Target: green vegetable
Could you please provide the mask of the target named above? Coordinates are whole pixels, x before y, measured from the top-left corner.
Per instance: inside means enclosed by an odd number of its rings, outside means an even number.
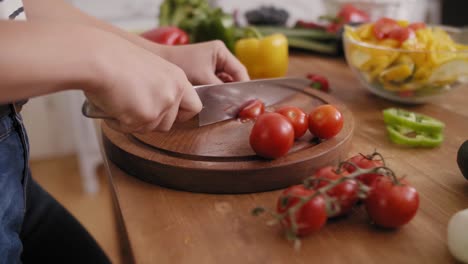
[[[316,41],[299,38],[293,37],[287,37],[289,45],[289,47],[302,49],[321,53],[326,54],[336,54],[338,48],[337,44],[332,43],[328,43],[328,44]]]
[[[429,116],[400,109],[394,108],[388,108],[383,111],[384,121],[387,125],[387,129],[391,141],[397,144],[415,147],[438,147],[443,141],[444,137],[443,135],[444,123]]]
[[[268,35],[277,33],[281,33],[288,37],[300,38],[312,40],[338,40],[338,36],[336,34],[332,34],[320,29],[313,29],[291,28],[284,27],[262,26],[256,26],[256,28],[260,33],[264,35]]]
[[[413,130],[403,127],[399,126],[395,126],[387,125],[387,131],[389,132],[389,136],[392,141],[397,144],[414,147],[437,147],[442,143],[444,138],[442,133],[432,134],[421,132],[417,132]]]
[[[224,14],[220,9],[217,9],[211,16],[205,19],[200,21],[194,28],[192,34],[193,42],[200,42],[212,40],[220,40],[224,42],[228,48],[232,51],[234,50],[235,37],[234,33],[234,22],[232,16]]]
[[[167,25],[176,26],[187,32],[190,36],[191,42],[199,42],[213,40],[217,39],[223,41],[230,50],[233,51],[235,39],[235,34],[234,21],[232,15],[224,13],[221,8],[212,8],[206,0],[164,0],[160,6],[159,25]]]
[[[383,110],[383,114],[385,123],[391,125],[396,125],[405,127],[411,129],[415,131],[435,134],[442,133],[445,126],[443,122],[428,116],[422,114],[411,112],[402,109],[391,108]]]

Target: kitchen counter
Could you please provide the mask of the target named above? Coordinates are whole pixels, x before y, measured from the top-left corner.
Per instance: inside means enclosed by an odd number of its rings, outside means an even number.
[[[241,263],[426,263],[455,263],[446,246],[446,228],[451,215],[468,206],[468,183],[463,177],[456,164],[456,155],[458,148],[468,137],[468,104],[466,94],[468,87],[461,87],[425,105],[402,107],[438,118],[446,123],[445,140],[441,147],[433,149],[414,149],[401,147],[390,142],[382,118],[381,110],[396,104],[377,97],[366,91],[351,72],[343,60],[295,53],[291,58],[289,76],[303,76],[310,71],[329,77],[333,96],[345,103],[352,112],[355,120],[355,130],[349,157],[359,153],[371,153],[376,149],[386,157],[387,165],[400,176],[405,176],[420,193],[420,207],[416,216],[408,225],[393,231],[380,229],[372,226],[363,207],[357,208],[347,217],[331,221],[319,232],[303,239],[301,251],[295,251],[292,244],[283,237],[278,226],[266,226],[266,217],[254,217],[250,215],[250,210],[259,204],[273,209],[280,191],[237,195],[216,195],[185,192],[168,189],[146,183],[126,174],[105,157],[112,186],[120,223],[125,263]]]

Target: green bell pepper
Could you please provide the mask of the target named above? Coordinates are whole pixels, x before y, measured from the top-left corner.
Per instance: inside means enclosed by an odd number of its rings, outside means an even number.
[[[397,144],[402,145],[414,147],[436,147],[440,145],[443,141],[444,137],[442,133],[431,134],[422,132],[416,132],[410,129],[404,127],[398,126],[393,126],[389,125],[387,128],[391,141]]]
[[[422,114],[411,112],[402,109],[392,108],[383,110],[384,122],[389,125],[396,125],[404,127],[411,129],[415,131],[435,134],[436,133],[441,133],[445,127],[444,123],[438,120],[428,116]]]

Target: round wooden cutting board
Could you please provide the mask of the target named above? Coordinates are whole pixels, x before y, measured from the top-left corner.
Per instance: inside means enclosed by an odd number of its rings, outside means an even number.
[[[347,153],[350,146],[354,125],[352,114],[344,105],[327,94],[307,87],[303,92],[300,92],[266,109],[272,110],[284,105],[296,106],[308,112],[317,106],[323,104],[333,104],[341,111],[344,117],[344,126],[341,132],[334,138],[320,142],[313,138],[309,132],[302,138],[296,142],[288,154],[275,160],[268,160],[256,156],[249,144],[249,137],[253,122],[247,122],[243,123],[237,120],[228,120],[207,126],[199,127],[197,118],[181,124],[177,124],[167,133],[161,133],[157,132],[143,135],[127,135],[113,130],[102,122],[103,146],[110,160],[127,173],[148,182],[163,186],[187,191],[213,193],[244,193],[265,191],[283,188],[299,183],[305,178],[311,175],[316,168],[331,164],[336,164],[347,157]]]

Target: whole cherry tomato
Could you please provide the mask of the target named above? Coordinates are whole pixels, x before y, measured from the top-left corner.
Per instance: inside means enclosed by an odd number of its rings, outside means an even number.
[[[333,217],[342,216],[349,213],[352,209],[359,199],[358,194],[359,188],[358,183],[354,180],[346,180],[328,191],[327,192],[328,195],[336,199],[339,205],[338,209],[330,214],[329,217]],[[335,181],[349,174],[347,171],[343,171],[341,174],[337,174],[334,167],[330,166],[326,166],[319,169],[314,172],[314,178]],[[329,184],[329,181],[320,181],[314,188],[320,188]]]
[[[294,135],[295,139],[297,139],[303,136],[307,130],[308,128],[308,117],[306,113],[299,108],[291,106],[285,106],[275,111],[278,113],[284,116],[289,120],[292,125],[294,129]]]
[[[188,34],[184,31],[174,26],[161,26],[142,33],[141,36],[151,41],[162,44],[167,45],[183,45],[189,43],[189,38]]]
[[[360,154],[358,154],[349,159],[348,160],[348,161],[353,163],[362,169],[368,169],[383,166],[383,162],[381,160],[368,158]],[[372,186],[373,182],[378,178],[383,176],[383,175],[376,173],[370,173],[368,174],[364,174],[357,177],[357,179],[361,181],[364,184],[368,186]],[[356,169],[354,166],[345,164],[344,168],[350,173],[353,173]]]
[[[238,115],[238,117],[242,120],[256,119],[258,116],[264,113],[265,109],[264,103],[259,99],[255,99],[250,101],[246,104],[246,106],[241,109]]]
[[[299,209],[295,215],[296,223],[298,227],[296,234],[301,237],[308,235],[321,229],[325,224],[327,220],[326,206],[325,199],[319,195],[306,203],[303,207]],[[304,187],[303,185],[295,185],[283,191],[277,202],[277,213],[282,214],[286,212],[290,208],[297,204],[301,200],[297,197],[307,197],[313,195],[315,191]],[[280,223],[286,228],[291,228],[291,220],[289,216],[284,217]]]
[[[322,105],[314,109],[309,115],[309,129],[311,133],[319,138],[324,139],[328,139],[333,137],[338,134],[341,130],[343,126],[343,117],[340,111],[336,107],[326,104],[328,105]]]
[[[294,142],[294,131],[293,127],[286,117],[277,113],[266,113],[259,116],[252,129],[250,136],[250,145],[257,155],[267,158],[273,159],[278,158],[286,154],[292,146]]]
[[[419,195],[415,188],[402,181],[397,184],[392,181],[389,177],[379,177],[374,183],[370,192],[370,193],[365,201],[365,206],[371,220],[378,226],[389,228],[396,228],[406,224],[415,216],[419,206]]]

